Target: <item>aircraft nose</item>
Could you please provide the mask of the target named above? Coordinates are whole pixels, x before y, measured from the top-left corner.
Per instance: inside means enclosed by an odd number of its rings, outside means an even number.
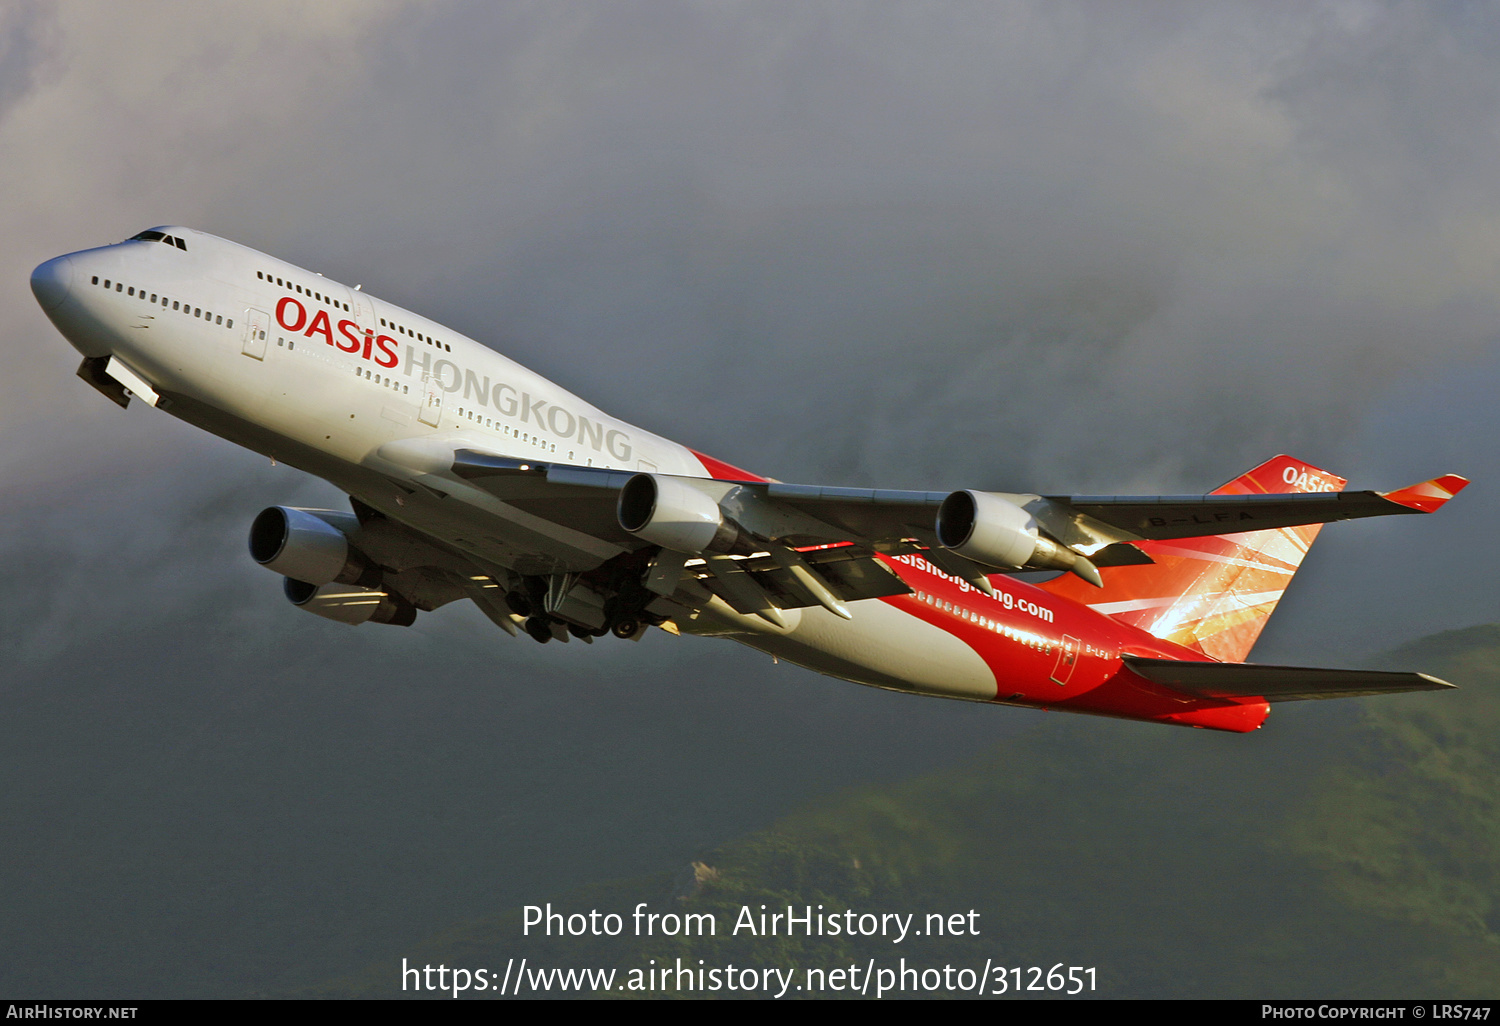
[[[72,261],[66,256],[61,256],[40,264],[32,273],[30,281],[32,290],[37,300],[44,310],[54,310],[66,299],[72,283],[73,271]]]

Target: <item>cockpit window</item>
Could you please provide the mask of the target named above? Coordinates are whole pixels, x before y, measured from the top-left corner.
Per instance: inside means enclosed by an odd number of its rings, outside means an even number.
[[[148,230],[131,237],[128,241],[159,241],[170,246],[174,245],[181,250],[187,250],[183,239],[167,235],[161,231]]]

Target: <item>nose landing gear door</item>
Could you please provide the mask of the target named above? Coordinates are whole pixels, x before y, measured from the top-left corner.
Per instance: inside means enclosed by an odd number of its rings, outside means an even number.
[[[269,314],[252,308],[246,310],[246,329],[242,349],[243,354],[258,360],[264,360],[266,351]]]

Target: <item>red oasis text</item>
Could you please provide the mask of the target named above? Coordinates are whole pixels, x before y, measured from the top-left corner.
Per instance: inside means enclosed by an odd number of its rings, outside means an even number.
[[[398,362],[395,339],[385,334],[378,335],[371,329],[360,329],[356,322],[346,319],[337,322],[337,331],[343,338],[336,339],[328,312],[320,310],[309,320],[307,310],[301,302],[292,297],[282,297],[276,305],[277,323],[286,331],[303,333],[307,337],[322,335],[327,343],[351,354],[358,353],[363,359],[372,360],[382,368],[394,368]],[[289,316],[290,310],[295,310],[295,315]]]

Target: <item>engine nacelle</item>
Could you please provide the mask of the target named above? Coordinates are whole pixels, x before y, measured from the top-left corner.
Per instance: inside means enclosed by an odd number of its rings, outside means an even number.
[[[377,588],[368,588],[351,584],[331,583],[315,585],[288,577],[284,583],[285,594],[294,605],[324,618],[351,625],[369,622],[403,626],[410,626],[416,618],[416,609],[398,596]]]
[[[1085,556],[1042,534],[1030,513],[1010,501],[992,493],[967,490],[950,493],[940,506],[936,521],[936,535],[942,547],[981,564],[1008,570],[1031,569],[1052,569],[1070,571],[1096,587],[1103,587],[1103,581],[1096,566]]]
[[[274,506],[262,511],[254,520],[249,537],[250,553],[257,563],[289,578],[315,585],[337,582],[346,584],[377,585],[380,579],[379,570],[349,543],[348,531],[358,531],[358,520],[351,514],[328,510],[311,510]]]
[[[936,535],[942,547],[981,564],[1007,570],[1030,569],[1053,569],[1071,571],[1098,588],[1104,586],[1099,571],[1087,557],[1042,534],[1030,513],[1010,501],[992,493],[968,490],[950,493],[940,506],[936,521]]]
[[[1014,570],[1028,565],[1036,554],[1040,537],[1037,527],[1030,513],[1013,503],[987,492],[967,490],[952,492],[940,505],[936,520],[936,533],[940,544],[945,548],[984,565]]]
[[[726,517],[715,500],[681,479],[647,473],[638,473],[629,479],[621,490],[617,504],[617,519],[622,529],[646,541],[673,551],[699,555],[705,552],[729,552],[739,544],[742,534],[738,526]]]

